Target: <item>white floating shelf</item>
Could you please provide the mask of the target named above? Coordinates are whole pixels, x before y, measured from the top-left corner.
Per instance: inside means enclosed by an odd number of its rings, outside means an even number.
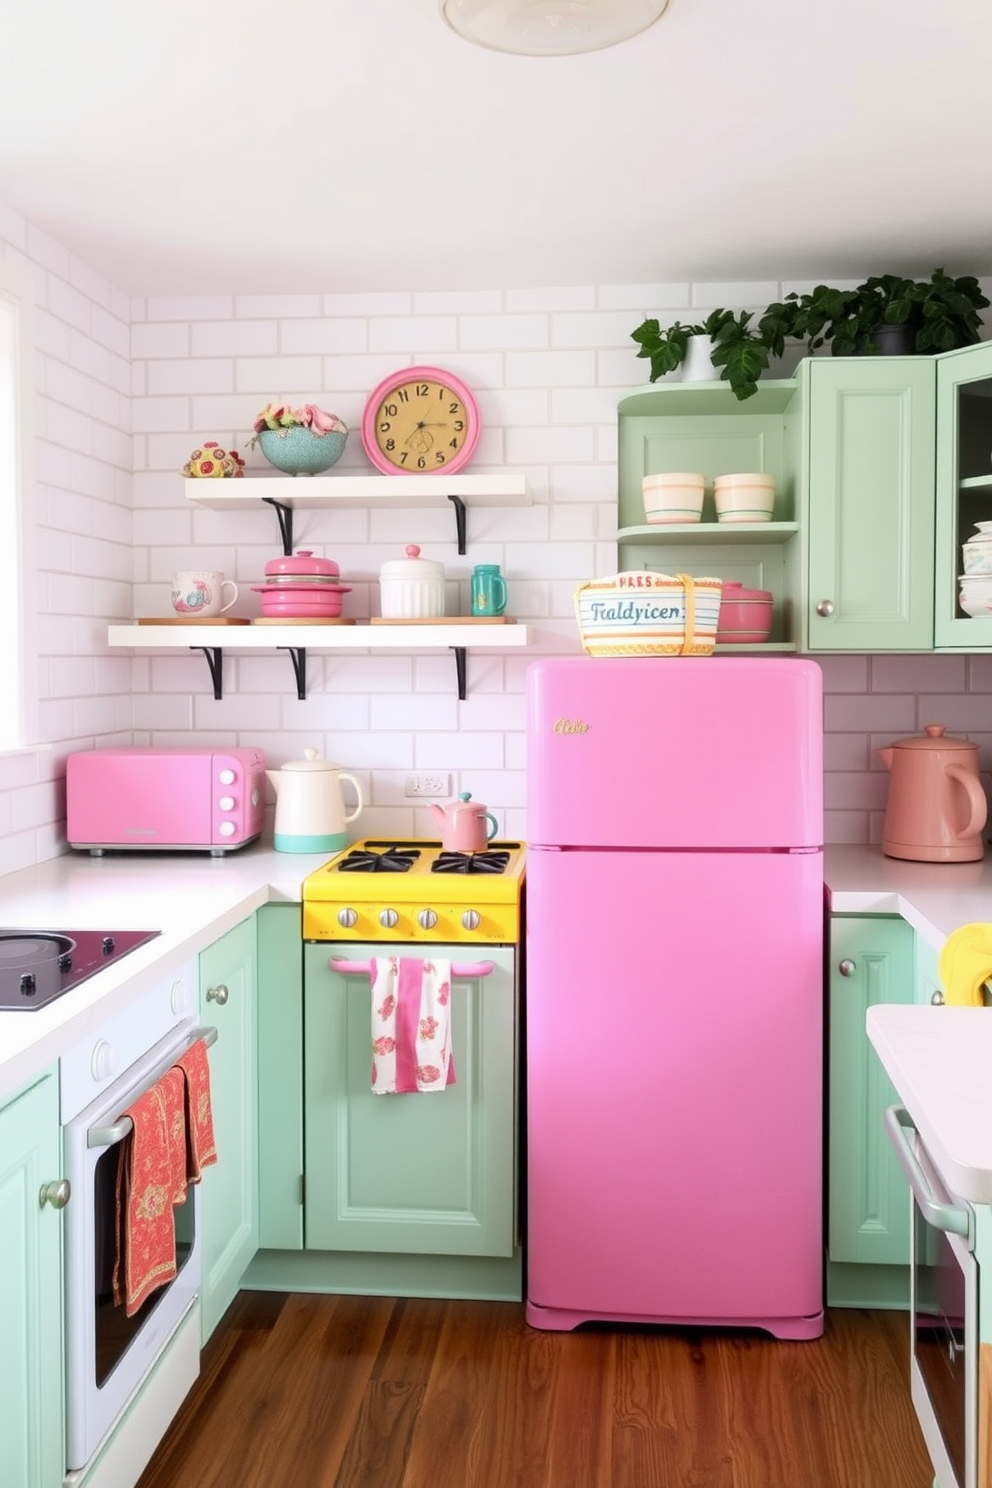
[[[186,499],[213,509],[256,507],[262,500],[274,501],[294,509],[342,505],[373,505],[388,507],[442,506],[453,497],[493,505],[531,505],[532,499],[524,474],[492,474],[443,476],[433,475],[331,475],[304,477],[258,475],[224,479],[184,478]]]
[[[107,628],[109,646],[154,649],[222,648],[229,651],[268,650],[294,647],[312,650],[396,649],[434,650],[461,647],[468,649],[514,649],[528,645],[528,626],[516,624],[492,625],[459,624],[454,617],[449,623],[435,625],[381,625],[357,624],[350,626],[230,626],[205,624],[188,626],[112,624]]]

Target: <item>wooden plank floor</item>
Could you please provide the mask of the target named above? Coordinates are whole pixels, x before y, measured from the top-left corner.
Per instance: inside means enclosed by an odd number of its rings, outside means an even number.
[[[573,1488],[932,1488],[932,1471],[909,1400],[906,1315],[839,1309],[830,1313],[822,1340],[785,1343],[756,1332],[594,1327],[558,1334],[529,1329],[519,1304],[245,1292],[236,1300],[205,1351],[200,1378],[140,1481],[139,1488]]]

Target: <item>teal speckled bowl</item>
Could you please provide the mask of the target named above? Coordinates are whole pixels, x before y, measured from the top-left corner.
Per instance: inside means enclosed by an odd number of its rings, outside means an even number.
[[[291,475],[315,475],[324,472],[336,463],[343,453],[348,433],[330,432],[320,435],[301,425],[279,430],[264,429],[258,433],[258,443],[266,460],[278,470]]]

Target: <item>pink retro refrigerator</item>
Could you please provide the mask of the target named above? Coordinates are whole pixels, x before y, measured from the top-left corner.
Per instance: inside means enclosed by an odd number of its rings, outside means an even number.
[[[814,1338],[822,1333],[822,699],[820,670],[805,659],[712,656],[707,658],[565,659],[536,662],[528,671],[526,1031],[527,1135],[527,1318],[540,1329],[569,1329],[587,1320],[760,1327],[783,1339]]]

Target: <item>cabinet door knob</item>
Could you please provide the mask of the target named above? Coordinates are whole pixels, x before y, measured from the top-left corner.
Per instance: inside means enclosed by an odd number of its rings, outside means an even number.
[[[844,958],[839,964],[838,970],[842,976],[849,977],[855,974],[857,970],[856,963],[852,960]]]
[[[832,601],[828,600],[821,600],[816,606],[816,611],[819,616],[824,617],[828,617],[832,615],[834,611],[834,605]]]
[[[221,1006],[225,1005],[229,999],[229,988],[224,984],[219,984],[215,987],[208,988],[205,995],[206,1001],[212,1001]]]
[[[59,1210],[65,1207],[69,1200],[71,1193],[71,1186],[69,1180],[61,1179],[43,1184],[39,1193],[39,1201],[41,1208],[47,1203],[54,1209]]]

